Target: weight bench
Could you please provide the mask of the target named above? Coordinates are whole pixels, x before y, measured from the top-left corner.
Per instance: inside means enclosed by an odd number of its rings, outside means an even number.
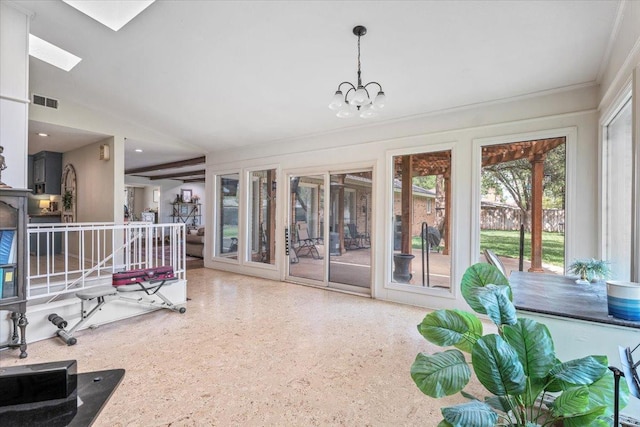
[[[185,307],[175,305],[165,296],[160,292],[162,287],[175,283],[179,279],[173,275],[173,267],[160,267],[142,270],[134,270],[113,274],[113,286],[99,286],[82,290],[75,294],[81,301],[81,319],[71,328],[67,330],[68,322],[56,313],[49,314],[48,320],[58,327],[56,334],[68,345],[73,345],[77,343],[77,339],[72,334],[86,323],[110,300],[117,300],[144,305],[153,308],[158,308],[176,311],[182,314],[186,312]],[[140,297],[124,296],[127,294],[132,295],[136,292],[142,292],[151,297],[157,297],[160,301]],[[94,299],[98,304],[89,311],[84,306]]]

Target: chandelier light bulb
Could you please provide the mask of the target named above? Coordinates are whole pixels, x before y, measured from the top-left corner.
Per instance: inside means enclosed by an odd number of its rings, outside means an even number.
[[[379,110],[383,109],[386,103],[386,96],[384,92],[380,91],[375,98],[372,105],[372,109]]]
[[[342,91],[338,90],[339,91],[336,91],[334,96],[332,100],[329,105],[329,108],[333,110],[338,110],[344,106],[344,99]]]
[[[365,119],[370,118],[377,116],[377,112],[373,109],[371,104],[370,104],[362,106],[360,112],[360,117]]]
[[[357,50],[358,67],[357,68],[357,85],[347,81],[340,83],[337,90],[328,106],[332,110],[338,110],[337,117],[344,118],[355,116],[357,114],[363,118],[369,118],[377,115],[376,111],[382,110],[386,103],[386,97],[381,85],[377,82],[373,81],[362,85],[361,74],[360,47],[360,38],[366,34],[367,30],[364,26],[360,26],[353,27],[353,33],[358,37]],[[376,85],[378,88],[377,96],[372,102],[367,89],[370,85]],[[341,89],[346,85],[346,93]]]
[[[338,112],[336,115],[338,118],[349,118],[354,116],[355,115],[355,111],[351,108],[347,108],[339,111]]]
[[[351,101],[349,101],[358,106],[361,106],[370,103],[370,101],[367,92],[364,88],[365,87],[359,86],[354,95],[352,100]]]

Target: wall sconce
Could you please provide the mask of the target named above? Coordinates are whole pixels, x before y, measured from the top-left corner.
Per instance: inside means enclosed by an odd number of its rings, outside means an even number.
[[[50,207],[50,201],[48,200],[40,200],[39,203],[39,208],[41,209],[41,213],[46,213],[49,211]]]
[[[110,156],[109,145],[105,144],[104,145],[100,145],[99,150],[99,159],[102,160],[108,161],[110,158]]]

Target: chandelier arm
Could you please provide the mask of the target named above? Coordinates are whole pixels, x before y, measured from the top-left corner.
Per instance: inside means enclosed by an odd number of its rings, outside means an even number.
[[[350,88],[354,90],[356,89],[354,85],[346,80],[338,85],[338,90],[340,91],[342,86],[346,84],[346,85],[350,86]]]
[[[352,91],[356,91],[356,89],[353,85],[349,83],[349,84],[351,87],[345,92],[344,97],[346,103],[349,104],[349,101],[347,100],[348,94]]]
[[[383,92],[382,86],[377,82],[373,81],[371,82],[370,82],[363,86],[365,87],[365,88],[370,85],[373,84],[377,85],[379,87],[379,91],[382,92]]]

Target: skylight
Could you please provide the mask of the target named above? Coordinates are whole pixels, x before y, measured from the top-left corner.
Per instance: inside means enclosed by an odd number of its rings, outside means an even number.
[[[156,0],[62,0],[64,2],[97,21],[115,31],[120,29],[154,2]]]
[[[59,47],[54,45],[31,34],[29,34],[29,54],[34,57],[64,70],[69,71],[77,65],[82,59]]]

